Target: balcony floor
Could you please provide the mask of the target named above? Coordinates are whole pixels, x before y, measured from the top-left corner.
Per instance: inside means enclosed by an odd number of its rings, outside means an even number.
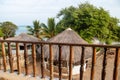
[[[0,71],[0,78],[5,78],[7,80],[41,80],[40,77],[35,77],[35,78],[30,75],[26,76],[23,74],[18,75],[18,74],[14,72],[15,73],[10,73],[9,71],[5,72],[1,70]],[[44,80],[46,79],[41,79]]]

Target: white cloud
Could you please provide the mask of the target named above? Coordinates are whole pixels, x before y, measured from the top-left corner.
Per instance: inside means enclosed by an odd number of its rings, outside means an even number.
[[[58,12],[63,8],[68,7],[71,5],[76,6],[81,3],[86,1],[84,0],[23,0],[25,1],[21,0],[0,0],[0,21],[10,20],[11,21],[15,22],[17,24],[32,24],[32,21],[36,19],[38,19],[42,22],[47,22],[47,18],[50,17],[55,17]],[[111,14],[111,15],[116,16],[120,18],[119,14],[118,14],[119,12],[117,11],[120,11],[119,7],[120,7],[118,3],[118,0],[108,0],[110,1],[106,0],[85,0],[88,1],[92,4],[99,7],[100,6],[101,6],[107,10],[109,10]]]

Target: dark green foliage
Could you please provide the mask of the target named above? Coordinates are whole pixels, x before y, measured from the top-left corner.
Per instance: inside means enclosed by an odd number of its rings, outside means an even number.
[[[16,31],[18,28],[16,25],[11,22],[7,21],[0,24],[1,32],[0,30],[0,35],[4,37],[4,39],[11,37],[13,37],[14,36]]]
[[[33,26],[27,26],[29,36],[30,35],[32,35],[38,38],[41,38],[40,34],[42,29],[41,26],[40,22],[36,20],[34,21],[33,22]]]
[[[3,37],[4,36],[4,32],[3,34],[1,27],[0,30],[0,37]]]
[[[116,40],[120,41],[120,28],[119,26],[116,32],[118,32],[116,34],[118,37],[118,39]]]
[[[59,19],[60,17],[59,25],[63,26],[65,28],[71,27],[73,29],[83,38],[89,42],[91,42],[91,41],[94,37],[98,38],[101,42],[105,42],[110,44],[113,41],[115,41],[119,39],[119,35],[118,31],[120,30],[118,28],[119,24],[118,26],[119,21],[118,19],[110,16],[108,11],[105,11],[102,7],[98,8],[86,2],[86,3],[81,4],[77,7],[75,7],[71,6],[60,11],[58,15],[57,16]]]
[[[50,38],[54,36],[55,36],[56,32],[56,26],[54,18],[48,18],[48,20],[47,25],[43,23],[41,25],[43,29],[41,36],[42,34],[43,36],[43,38]]]
[[[73,16],[73,12],[75,12],[76,8],[75,8],[72,6],[68,7],[70,8],[66,8],[62,10],[61,10],[57,16],[58,18],[61,17],[61,19],[58,24],[65,27],[70,27],[75,26],[75,22],[74,24],[75,20]]]

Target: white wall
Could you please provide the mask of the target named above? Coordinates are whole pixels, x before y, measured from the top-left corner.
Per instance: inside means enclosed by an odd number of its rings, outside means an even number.
[[[79,74],[80,73],[80,69],[81,65],[77,65],[79,66],[74,66],[72,70],[73,71],[73,75]],[[86,62],[84,65],[84,71],[86,71]]]

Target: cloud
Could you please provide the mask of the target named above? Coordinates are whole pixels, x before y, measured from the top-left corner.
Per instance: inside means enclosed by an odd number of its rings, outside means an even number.
[[[4,11],[11,11],[18,12],[23,11],[21,12],[28,11],[32,11],[32,13],[35,9],[37,12],[37,10],[41,11],[40,10],[58,9],[59,7],[59,10],[62,6],[62,8],[68,6],[72,5],[76,3],[76,4],[80,1],[78,0],[74,1],[70,0],[72,1],[68,0],[46,0],[48,1],[44,0],[23,0],[25,1],[17,0],[3,0],[5,1],[4,4],[5,5],[0,6],[3,12]]]
[[[78,0],[74,1],[70,0],[72,1],[68,0],[23,0],[25,1],[19,0],[1,0],[0,7],[1,10],[0,10],[2,21],[3,19],[10,20],[16,21],[14,20],[21,22],[21,20],[22,22],[21,17],[26,18],[26,23],[27,21],[27,20],[31,19],[32,20],[39,17],[40,19],[41,17],[43,21],[45,22],[45,20],[43,20],[43,17],[45,19],[48,17],[55,17],[57,13],[62,9],[60,8],[64,8],[71,5],[75,5],[76,2],[76,4],[80,1]]]
[[[63,8],[68,7],[72,5],[75,6],[79,6],[77,5],[86,1],[84,0],[23,0],[25,1],[21,0],[0,0],[0,21],[5,20],[10,20],[18,24],[25,24],[32,23],[33,20],[38,19],[42,22],[47,22],[47,18],[50,17],[55,17],[58,12]],[[109,10],[112,15],[118,16],[120,17],[117,13],[120,13],[115,11],[120,11],[118,3],[119,0],[108,0],[110,1],[106,0],[85,0],[87,1],[94,5],[99,7],[100,6],[101,6],[107,10]],[[113,5],[115,6],[112,6]]]

